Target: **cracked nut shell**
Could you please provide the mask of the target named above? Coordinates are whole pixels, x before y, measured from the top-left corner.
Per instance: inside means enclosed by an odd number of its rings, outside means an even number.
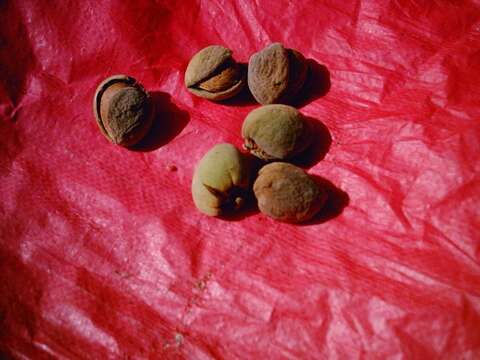
[[[279,162],[275,162],[267,165],[260,169],[259,174],[254,183],[253,190],[258,202],[258,206],[261,212],[276,220],[293,223],[302,222],[309,220],[322,208],[326,201],[327,197],[327,193],[325,189],[319,187],[313,179],[301,169],[291,164]]]
[[[134,78],[124,75],[116,75],[106,79],[98,86],[94,97],[93,110],[98,126],[106,138],[113,143],[127,147],[138,143],[147,133],[151,127],[153,116],[153,105],[150,97],[141,84],[138,83]]]
[[[210,216],[218,216],[239,208],[243,205],[249,186],[249,174],[248,163],[246,159],[237,148],[230,144],[218,144],[208,151],[199,162],[195,170],[192,181],[192,196],[196,207],[203,213]]]
[[[266,161],[275,160],[282,160],[290,158],[298,154],[304,150],[310,145],[311,139],[310,128],[305,118],[298,110],[291,106],[278,104],[272,104],[263,106],[250,112],[245,119],[242,126],[242,136],[244,139],[244,147],[254,155]]]
[[[282,44],[278,43],[274,43],[251,56],[248,67],[248,85],[251,92],[255,99],[261,104],[287,103],[293,100],[305,83],[308,71],[308,65],[306,60],[302,54],[296,50],[284,48]]]
[[[215,101],[223,100],[234,96],[240,92],[245,83],[245,75],[241,66],[235,62],[232,56],[232,51],[224,47],[217,45],[212,45],[201,50],[192,57],[187,67],[185,75],[185,84],[188,90],[195,95],[204,98]]]

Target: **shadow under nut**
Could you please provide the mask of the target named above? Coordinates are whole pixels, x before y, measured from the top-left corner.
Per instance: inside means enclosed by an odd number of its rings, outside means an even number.
[[[318,186],[316,182],[307,174],[301,169],[293,165],[286,163],[276,162],[266,165],[261,169],[253,187],[254,193],[258,203],[259,210],[266,215],[278,221],[294,223],[303,222],[310,219],[322,208],[326,201],[327,195],[326,191]]]
[[[185,75],[185,85],[190,92],[197,96],[216,101],[227,99],[234,96],[240,92],[245,83],[245,76],[243,68],[236,63],[232,56],[232,51],[224,47],[216,45],[212,45],[201,50],[192,57],[187,67]]]

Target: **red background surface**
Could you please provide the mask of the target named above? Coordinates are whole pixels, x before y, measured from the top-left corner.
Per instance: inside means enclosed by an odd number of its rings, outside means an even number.
[[[479,155],[480,5],[477,1],[155,1],[6,1],[0,1],[0,220],[0,355],[22,359],[145,359],[430,359],[434,358],[479,359],[480,351]],[[247,62],[251,54],[277,40],[311,58],[313,80],[299,105],[302,112],[328,127],[304,167],[312,174],[325,177],[336,187],[325,210],[310,224],[299,226],[278,223],[254,211],[226,220],[205,217],[194,208],[189,191],[194,165],[209,148],[220,141],[241,145],[240,128],[245,115],[256,106],[247,95],[220,105],[190,95],[183,86],[184,69],[193,54],[210,43],[230,46],[237,60]],[[150,90],[159,111],[153,132],[140,148],[129,150],[109,144],[98,129],[90,109],[95,88],[102,79],[117,72],[134,76]]]

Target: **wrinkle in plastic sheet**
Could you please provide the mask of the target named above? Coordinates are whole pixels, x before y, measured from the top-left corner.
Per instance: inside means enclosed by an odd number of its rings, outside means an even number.
[[[473,359],[480,357],[480,219],[478,205],[480,198],[480,105],[480,5],[475,1],[204,1],[70,2],[0,1],[0,196],[0,354],[8,358],[31,359],[117,358],[258,359],[452,358]],[[304,227],[277,223],[255,211],[230,220],[209,219],[195,210],[188,190],[196,161],[216,142],[230,142],[241,147],[240,128],[245,115],[257,106],[248,98],[216,104],[191,96],[183,86],[183,72],[192,54],[210,44],[228,45],[240,63],[274,40],[300,51],[309,59],[314,80],[300,103],[302,113],[327,127],[328,144],[305,166],[310,174],[327,179],[334,190],[326,213]],[[153,132],[142,147],[130,150],[111,145],[101,136],[90,111],[95,86],[105,77],[118,73],[133,75],[151,91],[159,111]],[[319,89],[315,72],[329,78],[329,88]]]

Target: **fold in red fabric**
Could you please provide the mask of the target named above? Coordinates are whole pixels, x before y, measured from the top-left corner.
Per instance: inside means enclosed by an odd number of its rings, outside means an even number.
[[[29,1],[0,1],[0,356],[18,359],[422,359],[445,358],[478,359],[480,355],[480,177],[480,86],[480,4],[476,1],[217,1],[115,1],[43,2]],[[293,225],[276,222],[252,208],[227,219],[208,218],[195,209],[189,188],[196,162],[214,145],[223,141],[242,147],[241,126],[246,115],[258,106],[247,93],[218,104],[191,95],[182,80],[190,57],[205,46],[218,43],[231,49],[237,61],[247,63],[250,56],[274,41],[302,52],[310,64],[309,80],[296,105],[316,126],[316,141],[298,165],[328,185],[330,199],[319,215],[307,224]],[[126,73],[140,81],[151,94],[157,110],[153,130],[140,145],[130,150],[109,143],[101,134],[93,117],[92,102],[96,86],[107,76]]]

